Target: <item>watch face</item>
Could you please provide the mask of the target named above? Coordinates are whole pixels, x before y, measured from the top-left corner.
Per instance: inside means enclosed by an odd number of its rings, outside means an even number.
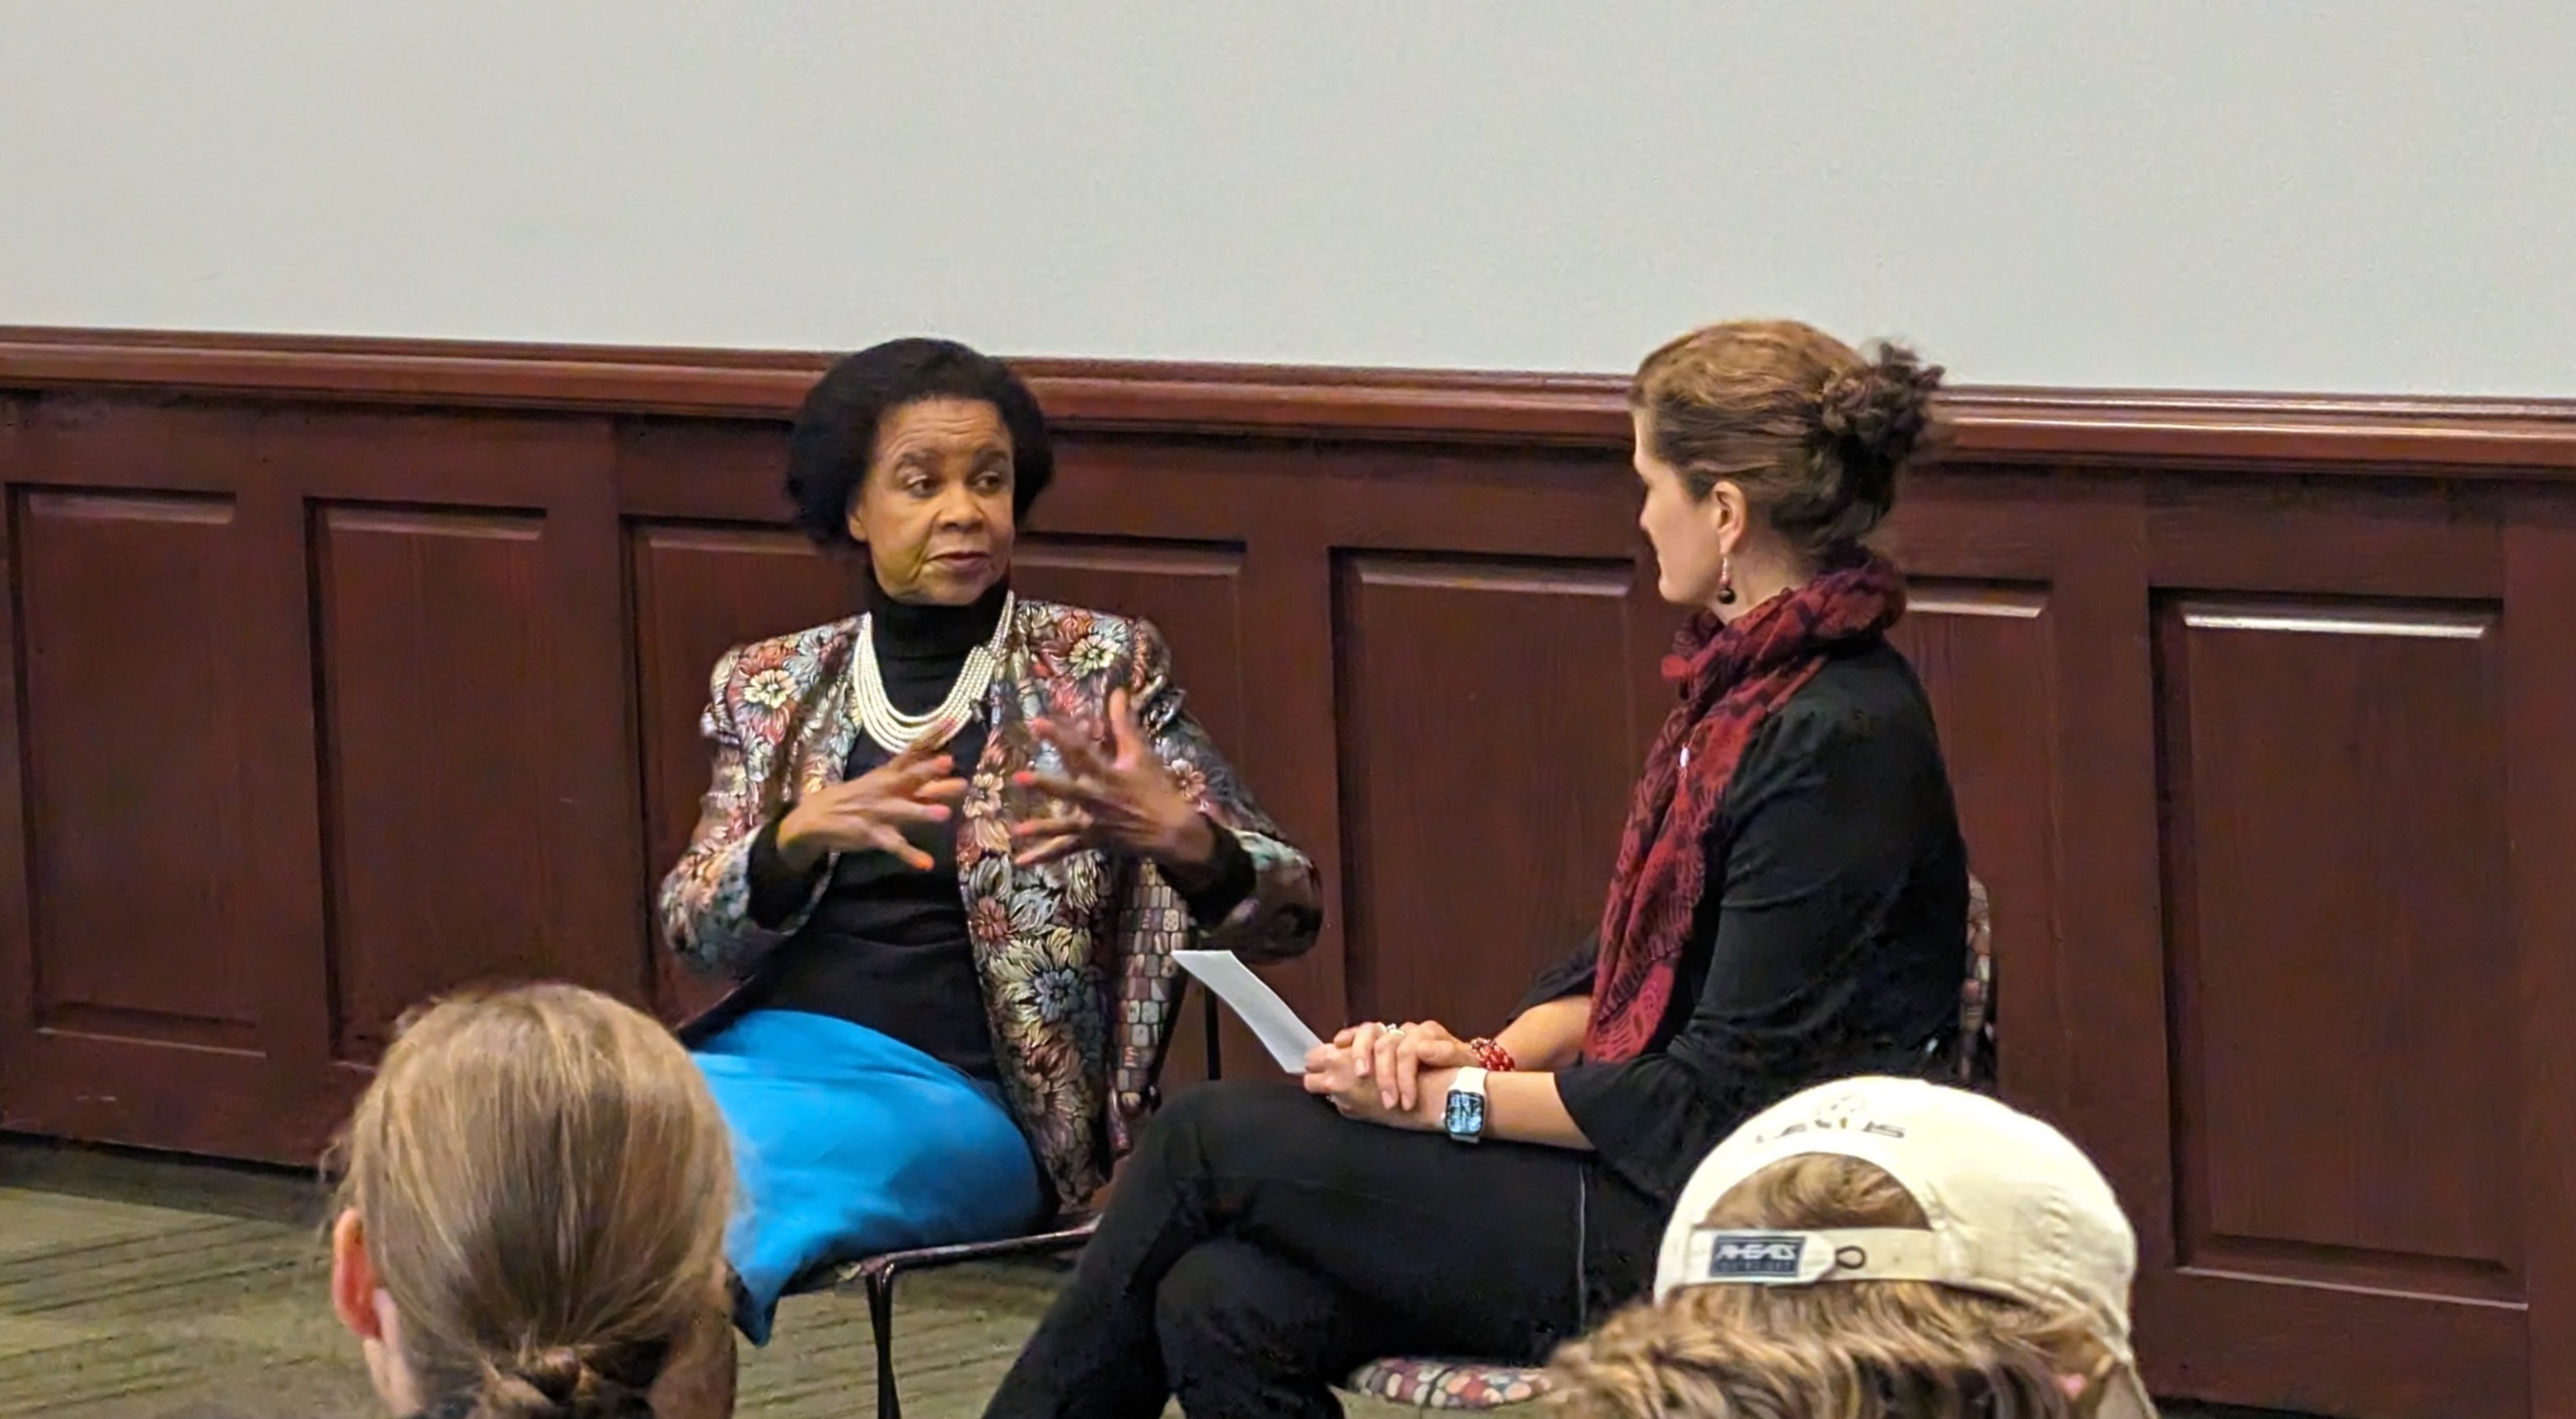
[[[1471,1137],[1480,1136],[1484,1128],[1486,1100],[1482,1095],[1456,1089],[1449,1094],[1446,1107],[1445,1128],[1453,1136]]]

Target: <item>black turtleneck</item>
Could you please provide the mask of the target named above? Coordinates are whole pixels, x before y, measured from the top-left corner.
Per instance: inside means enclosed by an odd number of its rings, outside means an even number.
[[[956,867],[955,817],[941,823],[916,825],[907,836],[934,859],[930,870],[914,870],[883,851],[844,853],[834,860],[831,883],[804,926],[782,945],[750,990],[749,1008],[795,1010],[847,1019],[920,1049],[977,1079],[999,1078]],[[910,604],[890,598],[869,579],[870,640],[889,700],[904,714],[922,714],[947,697],[971,649],[992,637],[1007,591],[1000,584],[966,607]],[[806,901],[822,865],[802,873],[787,865],[777,848],[777,816],[752,841],[749,868],[752,918],[767,926],[784,920]],[[1206,921],[1234,908],[1253,886],[1249,860],[1229,833],[1217,832],[1222,868],[1205,889],[1186,894],[1194,916]],[[989,729],[981,716],[969,720],[946,745],[961,775],[969,773],[984,749]],[[893,754],[863,732],[855,736],[844,774],[854,779],[883,765]]]

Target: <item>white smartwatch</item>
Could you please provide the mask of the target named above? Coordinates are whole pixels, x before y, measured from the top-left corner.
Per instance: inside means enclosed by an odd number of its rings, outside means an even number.
[[[1468,1144],[1480,1143],[1487,1125],[1487,1069],[1480,1067],[1466,1067],[1457,1071],[1447,1096],[1444,1114],[1444,1129],[1453,1141]]]

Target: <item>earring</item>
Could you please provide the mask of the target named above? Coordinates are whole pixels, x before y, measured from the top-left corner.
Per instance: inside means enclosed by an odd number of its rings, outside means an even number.
[[[1731,570],[1731,554],[1722,554],[1715,600],[1720,605],[1732,605],[1736,599],[1736,593],[1732,583]]]

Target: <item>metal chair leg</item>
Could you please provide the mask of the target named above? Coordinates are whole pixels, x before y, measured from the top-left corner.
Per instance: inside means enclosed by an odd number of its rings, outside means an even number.
[[[1221,1017],[1218,1000],[1213,990],[1200,986],[1203,1021],[1203,1035],[1205,1051],[1206,1079],[1212,1082],[1222,1078]]]
[[[900,1402],[892,1349],[893,1316],[895,1275],[890,1271],[871,1271],[866,1275],[864,1287],[868,1303],[877,1364],[877,1419],[900,1419]]]

